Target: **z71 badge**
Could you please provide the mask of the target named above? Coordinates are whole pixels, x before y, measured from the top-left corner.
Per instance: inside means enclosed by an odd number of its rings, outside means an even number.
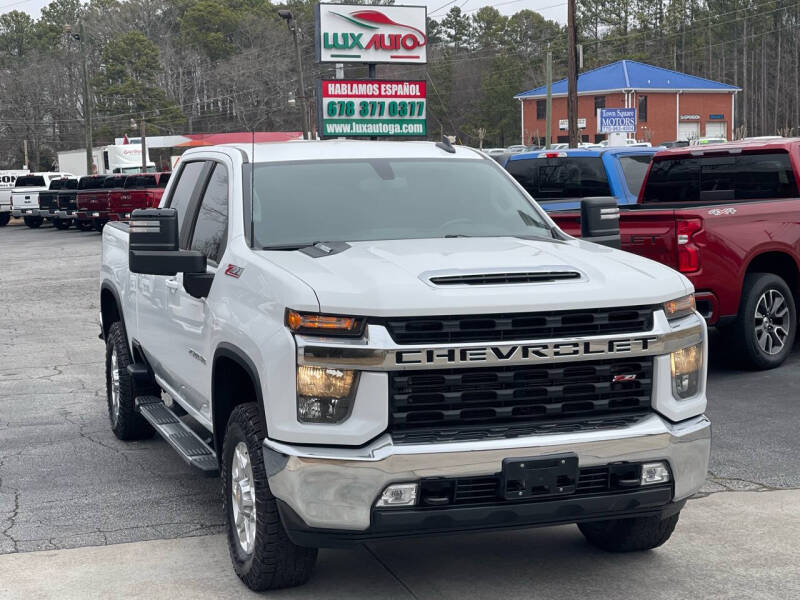
[[[229,263],[225,270],[225,275],[235,278],[239,279],[244,271],[244,267],[240,267]]]

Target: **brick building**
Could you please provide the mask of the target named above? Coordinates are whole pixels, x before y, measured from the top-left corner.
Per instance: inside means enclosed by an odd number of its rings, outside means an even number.
[[[740,88],[722,83],[630,60],[622,60],[580,74],[578,78],[578,107],[579,129],[583,141],[596,142],[606,139],[606,135],[598,133],[597,110],[601,108],[637,108],[637,131],[634,137],[640,141],[649,141],[655,145],[666,141],[704,137],[724,137],[731,140],[734,124],[734,95]],[[542,86],[516,95],[521,107],[522,143],[543,143],[545,135],[546,87]],[[552,142],[568,142],[567,120],[567,79],[552,83]]]

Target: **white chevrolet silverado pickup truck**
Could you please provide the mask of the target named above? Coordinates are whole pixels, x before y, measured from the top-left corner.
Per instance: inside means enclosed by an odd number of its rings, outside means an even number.
[[[576,523],[589,542],[608,551],[647,550],[669,539],[684,503],[705,481],[710,448],[710,422],[705,416],[707,347],[705,322],[695,310],[691,285],[684,276],[655,262],[564,234],[506,172],[485,154],[447,143],[327,141],[197,148],[184,153],[159,208],[135,211],[129,224],[110,223],[103,231],[101,302],[109,413],[113,432],[124,441],[160,433],[189,463],[209,473],[221,473],[230,552],[236,573],[252,590],[298,585],[309,579],[319,548],[393,537]],[[615,219],[615,209],[606,208],[599,219]]]

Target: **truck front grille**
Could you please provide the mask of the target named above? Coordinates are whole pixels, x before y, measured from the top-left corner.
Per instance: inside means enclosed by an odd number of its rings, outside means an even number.
[[[391,417],[389,430],[398,441],[442,441],[455,435],[457,439],[483,439],[489,437],[513,437],[539,433],[564,431],[564,427],[593,428],[603,427],[608,419],[640,415],[650,409],[652,388],[653,360],[648,358],[594,361],[566,364],[534,365],[390,372],[389,383]]]
[[[648,331],[652,328],[654,306],[633,306],[627,307],[531,313],[472,315],[429,317],[389,318],[382,321],[397,344],[428,344],[437,343],[514,341],[621,333],[635,333]]]

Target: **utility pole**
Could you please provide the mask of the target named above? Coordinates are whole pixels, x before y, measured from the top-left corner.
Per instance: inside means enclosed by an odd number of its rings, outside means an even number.
[[[549,149],[551,145],[552,131],[552,52],[548,50],[546,57],[546,110],[545,149]]]
[[[140,127],[141,148],[142,158],[142,173],[147,173],[147,150],[146,141],[145,118],[145,114],[143,113],[141,114]]]
[[[84,43],[85,39],[85,35],[83,21],[79,21],[77,34],[73,32],[71,26],[66,26],[65,31],[79,42],[82,65],[83,89],[83,103],[85,126],[85,133],[87,172],[88,175],[93,174],[93,145],[92,130],[93,128],[91,98],[89,90],[89,84],[87,60],[87,54]]]
[[[287,21],[287,26],[292,34],[296,52],[296,56],[300,91],[300,97],[303,102],[303,124],[304,128],[303,135],[304,139],[309,139],[310,135],[309,114],[309,105],[304,84],[304,80],[301,53],[298,40],[297,31],[298,27],[290,10],[283,9],[278,11],[279,16]]]
[[[569,146],[573,148],[578,146],[579,140],[577,121],[578,104],[577,91],[577,54],[576,5],[576,0],[568,0],[568,100],[567,104],[568,114]]]
[[[25,169],[29,169],[28,151],[28,143],[27,139],[23,139],[24,161],[24,167]]]

